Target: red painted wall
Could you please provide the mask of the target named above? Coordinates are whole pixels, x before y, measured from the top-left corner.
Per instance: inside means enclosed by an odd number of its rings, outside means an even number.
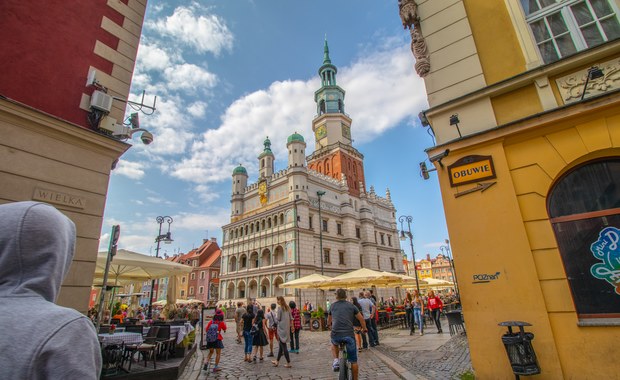
[[[99,71],[111,74],[113,64],[93,53],[97,39],[115,50],[120,40],[99,27],[104,15],[119,25],[123,24],[124,17],[106,5],[107,0],[1,0],[0,5],[0,24],[3,36],[0,40],[0,95],[13,99],[50,114],[88,128],[86,120],[87,112],[79,108],[82,93],[92,94],[93,89],[85,87],[89,66],[93,66]]]

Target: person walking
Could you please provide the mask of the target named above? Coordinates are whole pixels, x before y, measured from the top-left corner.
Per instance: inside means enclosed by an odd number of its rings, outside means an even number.
[[[272,303],[267,313],[266,317],[268,325],[268,338],[269,342],[270,352],[267,356],[270,357],[274,357],[273,349],[274,339],[277,339],[277,325],[276,316],[275,312],[277,307],[275,303]]]
[[[220,371],[219,364],[221,355],[221,351],[224,347],[223,342],[223,338],[220,331],[226,331],[227,329],[224,319],[224,315],[221,310],[217,310],[212,320],[207,325],[205,329],[206,333],[207,349],[209,349],[209,353],[203,367],[204,370],[208,370],[210,360],[211,360],[214,350],[216,353],[215,364],[213,368],[213,373]]]
[[[273,360],[272,364],[277,367],[282,356],[284,356],[287,362],[283,367],[291,368],[289,352],[288,353],[287,344],[291,335],[289,334],[292,329],[290,309],[283,296],[277,296],[277,302],[278,306],[276,314],[278,342],[279,346],[277,360]]]
[[[423,319],[424,311],[424,303],[418,291],[414,289],[414,294],[412,297],[411,305],[413,318],[412,320],[410,334],[412,336],[415,331],[414,327],[417,323],[419,330],[419,335],[423,335],[423,331],[424,323]]]
[[[256,363],[257,359],[257,355],[261,355],[259,357],[260,361],[263,361],[263,347],[269,344],[267,338],[265,331],[267,330],[267,322],[264,315],[264,311],[261,309],[259,309],[253,321],[253,325],[257,326],[258,329],[256,334],[253,336],[253,340],[252,344],[254,348],[253,357],[253,362]]]
[[[94,324],[84,315],[76,310],[59,306],[55,304],[63,282],[70,268],[75,251],[76,233],[75,225],[69,218],[52,206],[44,203],[28,201],[0,204],[0,304],[2,308],[0,315],[0,346],[2,350],[0,357],[0,379],[79,379],[94,380],[99,379],[102,367],[102,354]]]
[[[440,318],[440,314],[443,310],[443,303],[438,295],[437,297],[432,289],[428,294],[428,300],[427,302],[431,317],[435,323],[438,330],[438,333],[442,333],[442,330]]]
[[[407,290],[406,293],[405,297],[403,301],[403,304],[405,308],[405,327],[406,327],[410,328],[412,333],[414,332],[414,320],[413,313],[411,305],[412,299],[413,299],[411,293]]]
[[[252,324],[255,317],[253,309],[250,305],[242,316],[243,327],[242,331],[245,345],[244,348],[244,361],[252,363],[251,357],[252,351],[253,338],[251,334]]]
[[[353,304],[346,301],[346,292],[343,288],[336,291],[336,301],[331,306],[330,312],[328,315],[328,325],[331,325],[331,339],[333,360],[332,367],[334,371],[339,371],[339,345],[342,343],[346,344],[347,359],[351,366],[353,380],[358,380],[359,367],[357,361],[357,355],[356,342],[354,336],[354,320],[356,320],[361,324],[362,331],[366,330],[366,324],[358,309]]]
[[[370,300],[365,300],[365,293],[360,291],[359,295],[358,302],[360,310],[364,319],[370,318],[370,312],[371,306],[369,305],[373,302],[368,303],[366,302]],[[362,348],[367,350],[369,346],[368,347],[367,329],[366,332],[360,331],[360,335],[363,343]],[[366,307],[366,311],[364,311],[365,309]]]
[[[289,306],[291,311],[292,323],[292,327],[290,335],[290,341],[291,348],[290,352],[298,354],[299,352],[299,335],[301,328],[301,317],[300,312],[296,305],[295,301],[290,301]]]
[[[359,352],[363,349],[361,335],[362,337],[362,326],[358,319],[356,318],[353,322],[354,332],[356,341],[356,345]],[[351,297],[351,302],[358,310],[361,314],[361,306],[358,301],[358,297]]]
[[[368,290],[364,294],[365,299],[359,300],[359,302],[362,307],[363,314],[368,332],[368,338],[370,347],[374,347],[379,344],[378,335],[376,328],[375,317],[376,311],[376,307],[371,298],[371,294]]]
[[[246,309],[243,307],[243,303],[241,302],[237,302],[237,308],[236,308],[234,317],[236,325],[237,341],[238,344],[240,344],[243,336],[243,321],[242,316],[246,313]]]

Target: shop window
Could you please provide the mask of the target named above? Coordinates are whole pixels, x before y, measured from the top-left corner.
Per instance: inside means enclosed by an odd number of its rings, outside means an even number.
[[[603,318],[614,318],[620,320],[620,160],[616,158],[586,163],[572,170],[561,177],[552,188],[548,197],[548,212],[554,232],[577,314],[581,325],[597,324]]]
[[[617,17],[618,11],[614,1],[606,0],[520,0],[526,17],[526,21],[529,25],[541,55],[545,63],[553,62],[581,50],[589,48],[620,37],[620,24]]]

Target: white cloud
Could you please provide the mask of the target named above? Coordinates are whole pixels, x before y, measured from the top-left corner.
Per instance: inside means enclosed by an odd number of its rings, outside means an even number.
[[[187,107],[187,112],[189,112],[189,114],[195,118],[200,118],[205,116],[206,109],[207,105],[206,103],[201,101],[198,101],[191,104]]]
[[[217,56],[224,50],[231,50],[233,45],[233,36],[222,18],[208,13],[211,9],[202,7],[199,4],[195,3],[187,7],[182,6],[178,7],[174,10],[173,14],[167,17],[158,19],[152,22],[147,22],[147,26],[157,31],[162,35],[171,37],[192,48],[201,53],[210,52]]]
[[[445,242],[431,242],[433,243],[428,243],[424,245],[424,248],[431,248],[440,249],[438,248],[445,245]]]
[[[219,230],[223,224],[224,225],[230,222],[230,210],[220,209],[212,213],[206,214],[184,213],[174,216],[175,229],[182,229],[195,231],[212,230],[210,231]]]
[[[198,66],[193,64],[184,63],[179,65],[165,68],[163,74],[167,83],[167,87],[172,90],[183,90],[192,93],[199,89],[207,90],[213,88],[217,83],[217,76]]]
[[[145,174],[145,164],[140,162],[132,162],[124,160],[120,160],[112,174],[123,175],[132,179],[138,180],[143,178]]]
[[[193,143],[190,156],[172,166],[173,176],[180,179],[204,184],[228,180],[232,169],[240,162],[252,172],[256,170],[257,155],[261,152],[263,139],[268,135],[272,142],[272,148],[277,160],[286,160],[286,137],[296,131],[306,138],[308,153],[314,149],[311,121],[317,112],[312,93],[321,86],[317,77],[304,81],[280,81],[272,83],[269,88],[245,95],[229,106],[222,117],[221,125],[217,128],[206,131]],[[339,69],[338,83],[346,92],[346,112],[353,118],[352,133],[356,145],[368,141],[405,121],[412,121],[416,110],[424,107],[426,99],[422,80],[415,75],[413,68],[413,60],[407,46],[392,47],[388,45],[367,53],[351,65]]]
[[[166,51],[154,44],[142,43],[139,47],[136,66],[140,68],[141,71],[148,71],[155,70],[160,71],[170,66],[171,62],[171,59],[169,55]]]

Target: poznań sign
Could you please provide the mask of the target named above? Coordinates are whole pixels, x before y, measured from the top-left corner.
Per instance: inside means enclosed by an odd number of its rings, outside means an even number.
[[[483,180],[496,178],[492,157],[490,156],[471,155],[462,158],[447,167],[450,177],[450,181],[451,187],[454,187],[466,184],[478,182]]]

